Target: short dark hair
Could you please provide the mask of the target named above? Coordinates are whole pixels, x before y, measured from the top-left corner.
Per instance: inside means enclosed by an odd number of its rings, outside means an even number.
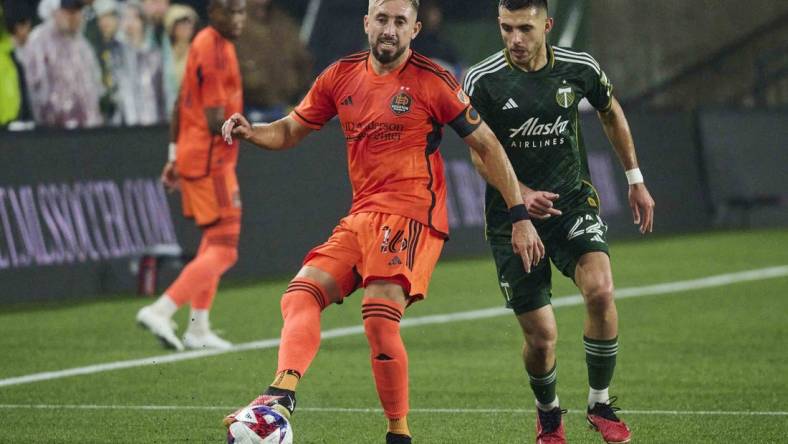
[[[0,16],[3,16],[5,28],[10,32],[13,33],[16,26],[33,21],[34,14],[32,9],[27,2],[18,2],[5,0],[0,11]]]
[[[533,7],[542,8],[546,11],[548,11],[548,4],[547,0],[500,0],[499,7],[503,7],[511,11],[519,10],[520,9]]]

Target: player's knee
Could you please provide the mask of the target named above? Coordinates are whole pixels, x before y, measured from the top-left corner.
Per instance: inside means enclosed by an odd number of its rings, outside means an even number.
[[[545,330],[528,336],[526,338],[524,351],[539,358],[545,359],[549,356],[553,355],[556,347],[557,339],[557,334],[556,330],[550,331]]]
[[[382,299],[365,298],[362,302],[362,314],[364,329],[373,357],[384,356],[391,356],[396,353],[399,348],[397,344],[401,344],[400,331],[400,322],[402,315],[402,309],[395,303]]]
[[[613,299],[614,287],[612,281],[608,279],[598,279],[584,284],[583,293],[588,309],[593,312],[605,312],[613,303]]]
[[[309,280],[296,278],[290,282],[287,290],[283,295],[280,301],[280,306],[283,317],[286,320],[291,317],[307,312],[311,313],[316,312],[319,314],[327,304],[324,289],[317,283]]]
[[[368,317],[363,321],[365,335],[372,351],[374,355],[385,352],[386,345],[390,339],[399,336],[399,322],[392,320],[379,317]]]
[[[201,255],[208,265],[209,263],[213,272],[218,272],[219,275],[223,274],[237,262],[238,256],[237,248],[225,246],[211,246]]]
[[[223,252],[224,259],[224,263],[228,269],[233,266],[237,263],[238,257],[238,251],[237,247],[233,247],[224,249],[227,250]]]

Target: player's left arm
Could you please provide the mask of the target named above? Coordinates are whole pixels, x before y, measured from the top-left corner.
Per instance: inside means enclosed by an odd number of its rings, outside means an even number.
[[[611,97],[610,107],[603,111],[597,111],[604,130],[626,172],[629,188],[629,202],[633,215],[634,224],[640,225],[640,232],[643,234],[652,232],[653,228],[654,211],[655,203],[646,186],[639,168],[633,139],[628,122],[621,106],[615,97]]]
[[[204,107],[204,113],[208,127],[208,128],[212,135],[222,135],[222,127],[225,121],[225,107]]]
[[[456,121],[451,123],[472,150],[472,160],[478,171],[486,181],[500,191],[509,208],[512,219],[512,241],[514,251],[522,257],[526,272],[530,272],[531,265],[539,264],[545,253],[544,246],[528,216],[515,172],[503,148],[494,133],[480,118],[470,106],[461,118],[466,120],[462,125],[458,125]],[[463,134],[468,131],[460,128],[479,125],[468,134]],[[521,211],[524,215],[520,216],[516,214]]]

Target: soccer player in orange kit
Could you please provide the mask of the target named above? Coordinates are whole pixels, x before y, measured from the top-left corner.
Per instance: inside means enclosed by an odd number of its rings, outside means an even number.
[[[141,309],[137,314],[137,321],[159,338],[166,347],[175,349],[230,348],[232,344],[216,335],[210,328],[208,316],[222,274],[236,262],[241,225],[241,202],[235,170],[239,143],[225,144],[221,136],[222,125],[227,117],[243,110],[241,78],[235,48],[232,42],[240,36],[245,19],[245,0],[210,0],[208,7],[210,25],[197,34],[189,50],[181,91],[173,113],[169,159],[162,172],[162,180],[168,188],[180,187],[184,216],[194,219],[203,232],[197,256],[187,265],[175,281],[156,302]],[[190,321],[182,341],[176,336],[171,318],[178,308],[187,302],[191,304]]]
[[[516,177],[501,145],[473,108],[458,82],[445,70],[408,47],[422,26],[417,20],[418,0],[370,0],[364,23],[371,49],[339,59],[319,76],[304,99],[289,116],[272,123],[252,125],[238,113],[224,123],[223,134],[229,144],[238,137],[269,150],[288,149],[338,115],[347,143],[348,164],[354,199],[348,216],[342,219],[328,240],[308,253],[300,270],[281,298],[283,325],[275,381],[249,406],[267,404],[289,417],[295,407],[295,388],[319,349],[321,312],[332,303],[339,303],[356,289],[363,286],[362,315],[378,395],[389,423],[386,443],[411,443],[408,425],[408,359],[398,326],[407,305],[426,297],[430,277],[449,233],[443,160],[439,151],[443,125],[449,124],[478,155],[491,183],[504,195],[513,221],[512,244],[528,269],[542,258],[545,250],[525,210]],[[240,410],[224,418],[226,426],[232,424]]]

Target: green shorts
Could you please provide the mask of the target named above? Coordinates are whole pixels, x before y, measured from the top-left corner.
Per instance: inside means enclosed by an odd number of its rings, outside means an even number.
[[[497,268],[499,284],[508,308],[512,308],[517,315],[538,309],[550,303],[552,283],[550,261],[566,276],[574,280],[575,268],[581,256],[587,253],[600,251],[610,255],[606,237],[607,226],[595,210],[585,208],[558,217],[554,217],[543,223],[538,223],[537,230],[545,246],[546,256],[536,267],[532,267],[530,273],[526,273],[520,256],[514,253],[510,242],[490,240],[490,244]]]

